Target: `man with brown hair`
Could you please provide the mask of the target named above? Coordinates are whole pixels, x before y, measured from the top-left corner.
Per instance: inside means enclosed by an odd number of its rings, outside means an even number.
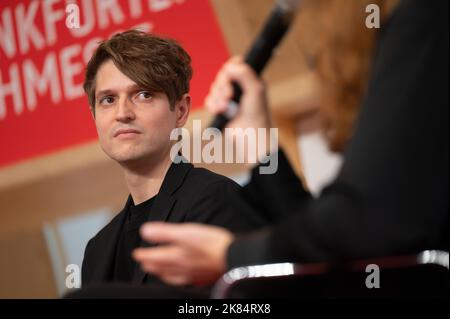
[[[229,179],[204,169],[195,168],[189,163],[171,163],[170,149],[176,141],[169,140],[172,130],[183,126],[187,120],[190,108],[189,84],[192,74],[189,55],[175,41],[134,30],[117,34],[110,39],[101,43],[93,55],[87,66],[84,88],[88,97],[99,138],[100,144],[105,153],[122,167],[130,195],[122,211],[87,244],[82,269],[82,284],[109,282],[130,282],[141,283],[155,280],[144,273],[132,258],[131,253],[135,248],[149,245],[141,241],[138,228],[146,221],[197,222],[221,226],[235,232],[245,231],[260,226],[262,222],[247,209],[231,207],[240,201],[231,201],[239,191],[239,186]]]

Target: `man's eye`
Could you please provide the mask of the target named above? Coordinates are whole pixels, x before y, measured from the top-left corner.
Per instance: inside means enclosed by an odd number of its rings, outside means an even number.
[[[101,103],[99,104],[107,105],[112,104],[114,102],[114,98],[110,96],[106,96],[106,97],[101,98],[99,102]]]
[[[139,92],[137,96],[138,96],[139,99],[143,100],[147,100],[151,98],[152,96],[150,92],[146,91],[142,91],[140,92]]]

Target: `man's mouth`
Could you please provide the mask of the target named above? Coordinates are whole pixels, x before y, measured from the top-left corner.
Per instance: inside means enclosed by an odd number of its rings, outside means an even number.
[[[116,131],[114,135],[114,137],[118,137],[122,138],[133,137],[139,134],[141,134],[142,133],[138,131],[133,129],[121,129],[117,131]]]

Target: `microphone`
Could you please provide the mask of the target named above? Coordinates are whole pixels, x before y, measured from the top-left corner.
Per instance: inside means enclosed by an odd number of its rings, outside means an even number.
[[[273,51],[286,33],[294,18],[299,4],[299,0],[277,0],[275,5],[270,15],[257,38],[246,55],[245,61],[255,72],[259,76],[272,55]],[[237,113],[242,91],[238,84],[233,81],[233,96],[228,105],[226,111],[216,116],[210,126],[217,129],[222,130],[226,125]]]

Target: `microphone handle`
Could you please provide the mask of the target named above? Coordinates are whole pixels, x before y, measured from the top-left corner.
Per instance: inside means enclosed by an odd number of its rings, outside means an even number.
[[[246,56],[245,61],[255,72],[259,76],[271,57],[274,49],[279,43],[287,31],[291,22],[293,14],[291,13],[286,13],[283,9],[276,5],[272,12],[260,35],[254,43]],[[234,116],[237,112],[238,107],[242,93],[241,89],[237,83],[233,81],[233,96],[226,112],[217,115],[209,127],[211,127],[223,130],[226,125]]]
[[[235,113],[237,113],[237,108],[241,98],[242,92],[242,91],[239,85],[235,82],[232,83],[233,89],[233,96],[229,103],[227,107],[227,110],[223,113],[217,114],[213,121],[210,125],[210,127],[215,128],[216,128],[222,131],[225,127],[228,122],[234,117]]]

